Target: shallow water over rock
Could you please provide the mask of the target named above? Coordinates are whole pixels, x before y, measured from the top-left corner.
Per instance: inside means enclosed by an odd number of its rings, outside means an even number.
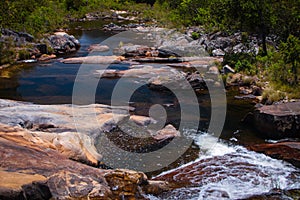
[[[154,178],[156,180],[166,180],[179,189],[173,191],[162,195],[157,199],[243,199],[258,194],[266,193],[275,188],[288,190],[300,188],[300,171],[287,163],[276,160],[264,155],[250,151],[240,146],[230,146],[221,141],[217,141],[211,136],[205,135],[197,136],[196,142],[203,150],[207,149],[207,153],[202,152],[199,159],[173,170],[161,174]],[[214,144],[212,142],[218,142]]]

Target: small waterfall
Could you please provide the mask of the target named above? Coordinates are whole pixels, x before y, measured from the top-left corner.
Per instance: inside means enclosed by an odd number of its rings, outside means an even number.
[[[208,134],[192,134],[191,136],[200,148],[201,152],[198,159],[181,167],[162,173],[155,178],[170,181],[175,181],[188,183],[187,187],[177,189],[161,196],[157,199],[198,199],[196,200],[219,199],[241,199],[254,195],[266,193],[275,188],[282,189],[293,189],[300,188],[300,177],[299,170],[286,162],[270,158],[270,157],[248,150],[241,146],[234,146],[226,143]],[[149,197],[156,200],[158,197]]]

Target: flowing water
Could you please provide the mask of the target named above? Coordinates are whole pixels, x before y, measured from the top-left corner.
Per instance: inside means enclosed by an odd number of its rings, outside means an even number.
[[[233,89],[227,92],[227,115],[223,131],[220,139],[203,133],[207,128],[210,121],[211,110],[210,105],[210,96],[206,91],[197,94],[201,114],[200,131],[185,130],[185,136],[192,138],[194,142],[184,155],[175,162],[161,170],[147,174],[151,176],[162,176],[190,165],[194,167],[197,172],[191,173],[189,180],[194,183],[192,187],[184,187],[163,195],[158,199],[238,199],[247,197],[251,195],[264,193],[274,188],[289,189],[300,188],[300,179],[296,169],[283,161],[272,159],[264,155],[249,151],[242,146],[265,142],[257,136],[254,129],[245,127],[239,122],[249,111],[253,110],[253,106],[250,102],[237,100],[233,98],[237,91]],[[0,98],[4,98],[32,102],[39,104],[57,104],[72,103],[72,89],[80,64],[62,64],[60,58],[48,62],[17,65],[10,69],[1,72],[0,83]],[[153,104],[160,104],[166,109],[168,116],[167,122],[177,126],[180,120],[180,106],[175,104],[176,98],[172,92],[165,91],[163,92],[150,90],[146,85],[138,89],[132,96],[130,105],[136,108],[134,114],[148,115],[149,109]],[[80,39],[82,46],[79,51],[67,57],[87,56],[89,45],[100,43],[114,34],[98,30],[102,27],[103,22],[74,23],[70,32]],[[110,104],[111,93],[118,79],[101,79],[101,86],[97,90],[95,99],[96,103]],[[129,69],[129,64],[108,66],[114,69]],[[101,64],[90,70],[101,69]],[[76,29],[79,25],[82,29]],[[156,200],[157,197],[150,197]]]
[[[241,199],[249,197],[256,194],[266,193],[275,188],[288,190],[300,188],[300,178],[299,170],[287,163],[276,160],[262,154],[250,151],[239,145],[230,145],[227,141],[220,140],[216,142],[216,138],[208,134],[203,133],[191,135],[201,150],[199,158],[178,168],[162,173],[155,178],[170,180],[166,178],[168,174],[173,173],[171,179],[179,180],[179,182],[184,180],[192,185],[184,188],[180,188],[160,196],[161,198],[151,197],[151,199]]]

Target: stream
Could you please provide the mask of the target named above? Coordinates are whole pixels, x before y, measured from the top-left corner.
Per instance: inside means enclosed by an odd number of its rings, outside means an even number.
[[[180,188],[159,197],[149,196],[152,200],[159,199],[240,199],[267,192],[275,188],[286,189],[300,189],[300,183],[299,169],[283,161],[273,159],[264,155],[247,150],[244,146],[266,142],[258,137],[254,128],[243,126],[240,122],[243,117],[255,107],[251,101],[233,99],[238,93],[238,89],[232,88],[227,93],[227,109],[225,125],[219,139],[210,134],[206,133],[210,121],[211,111],[210,95],[204,91],[197,94],[201,115],[200,130],[185,130],[184,136],[192,139],[193,143],[180,158],[165,168],[146,174],[152,177],[158,177],[183,168],[190,165],[197,167],[198,172],[190,173],[190,180],[198,186],[184,187]],[[38,104],[68,104],[72,103],[73,84],[80,64],[64,64],[60,62],[61,57],[47,62],[31,63],[17,65],[8,70],[1,71],[0,80],[0,98],[31,102]],[[151,106],[157,104],[161,105],[165,108],[168,116],[166,124],[172,124],[176,127],[180,120],[180,105],[175,105],[176,98],[172,92],[151,90],[144,85],[134,92],[130,100],[130,105],[136,109],[131,114],[147,115]],[[106,22],[93,21],[95,22],[80,22],[72,24],[69,33],[77,37],[82,45],[78,52],[64,57],[76,57],[88,55],[88,47],[92,44],[97,44],[114,35],[114,33],[99,30]],[[102,79],[95,96],[95,103],[109,104],[112,92],[119,79]],[[129,64],[112,64],[108,68],[125,70],[129,68]],[[118,131],[112,133],[118,135]],[[96,70],[100,66],[95,66]]]

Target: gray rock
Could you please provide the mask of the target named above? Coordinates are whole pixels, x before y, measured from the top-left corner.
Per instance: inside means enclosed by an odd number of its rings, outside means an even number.
[[[80,48],[80,43],[75,37],[64,32],[56,32],[55,34],[49,37],[49,40],[53,49],[54,49],[57,54],[62,54],[76,51],[77,50]]]
[[[225,54],[225,52],[220,49],[216,49],[212,51],[212,55],[215,56],[224,56]]]

